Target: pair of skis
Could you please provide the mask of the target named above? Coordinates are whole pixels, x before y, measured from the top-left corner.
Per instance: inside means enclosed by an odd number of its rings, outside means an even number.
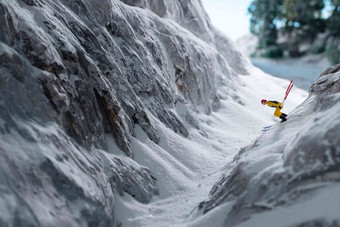
[[[263,127],[261,131],[263,131],[264,132],[269,130],[272,126],[272,125],[268,126]],[[303,115],[301,114],[298,115],[288,119],[289,120],[290,120],[301,117]]]
[[[264,131],[262,132],[267,131],[270,129],[271,126],[272,125],[263,127],[261,131]]]

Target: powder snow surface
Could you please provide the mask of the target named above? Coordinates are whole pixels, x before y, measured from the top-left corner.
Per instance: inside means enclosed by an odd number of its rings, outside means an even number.
[[[237,101],[230,98],[223,100],[219,110],[208,115],[200,114],[200,119],[208,136],[204,137],[192,129],[189,138],[184,138],[159,124],[159,131],[162,132],[160,146],[157,146],[149,140],[142,130],[136,129],[137,139],[133,138],[134,150],[136,150],[136,161],[140,164],[150,168],[158,180],[157,185],[160,190],[160,195],[153,198],[151,204],[141,204],[128,195],[121,197],[115,197],[115,215],[124,226],[222,226],[224,222],[223,218],[226,211],[224,206],[219,207],[214,211],[195,221],[190,216],[192,211],[202,201],[206,199],[211,188],[221,175],[240,148],[248,144],[261,134],[262,127],[273,124],[279,120],[273,116],[274,109],[261,105],[260,100],[264,98],[271,100],[282,100],[289,81],[272,77],[253,67],[251,75],[247,76],[241,76],[240,97]],[[307,93],[301,89],[293,88],[282,111],[288,114],[307,97]]]

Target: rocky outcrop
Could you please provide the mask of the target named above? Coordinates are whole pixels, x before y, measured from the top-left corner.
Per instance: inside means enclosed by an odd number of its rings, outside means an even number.
[[[167,18],[171,19],[179,24],[183,27],[186,28],[192,32],[198,37],[204,40],[211,41],[213,40],[213,35],[212,31],[213,27],[208,16],[204,10],[202,4],[200,0],[187,0],[171,1],[161,0],[157,1],[147,0],[120,0],[129,5],[149,9],[153,12],[159,16],[163,18]]]
[[[227,48],[229,54],[238,53],[227,39],[213,31],[199,1],[188,1],[159,2],[154,10],[159,16],[148,11],[129,6],[119,1],[111,0],[96,1],[88,0],[67,1],[63,0],[5,0],[0,3],[0,161],[1,178],[0,185],[0,226],[20,226],[24,223],[33,226],[111,226],[117,224],[113,214],[114,196],[127,193],[142,203],[148,203],[158,192],[155,178],[149,170],[133,161],[134,153],[130,142],[136,125],[140,126],[151,141],[156,144],[160,141],[155,122],[160,122],[175,132],[185,137],[189,135],[188,127],[201,128],[194,115],[195,110],[210,113],[212,109],[217,108],[220,98],[234,95],[238,71],[247,72],[239,62],[247,62],[241,55],[229,56],[216,49]],[[113,153],[108,148],[107,137],[113,138],[117,147]],[[196,38],[203,28],[206,36]],[[120,149],[127,157],[116,156]],[[174,19],[184,23],[174,23]],[[160,15],[171,19],[162,19]],[[191,28],[187,30],[180,26]]]
[[[256,215],[268,215],[262,217],[262,222],[266,220],[270,223],[269,217],[276,209],[275,220],[285,220],[280,225],[285,226],[317,226],[317,223],[323,223],[327,226],[335,226],[339,221],[339,216],[329,216],[332,211],[332,206],[326,202],[310,202],[319,195],[327,195],[331,187],[338,191],[340,180],[340,139],[340,125],[339,116],[340,104],[340,80],[339,65],[325,71],[311,87],[309,97],[288,117],[288,121],[283,124],[278,123],[247,147],[242,148],[234,159],[225,175],[215,184],[210,193],[210,199],[200,204],[199,211],[203,213],[213,212],[215,208],[223,204],[230,204],[231,209],[226,212],[225,226],[234,226],[243,222],[244,226],[256,226]],[[286,219],[284,209],[294,210],[295,205],[309,202],[306,208],[310,214],[318,214],[312,217],[308,216],[304,217],[302,211],[298,219]],[[332,197],[335,203],[338,201],[336,197]],[[301,118],[296,116],[302,114]],[[247,219],[251,219],[248,224]]]
[[[200,39],[214,46],[224,59],[227,59],[228,63],[232,70],[238,74],[248,74],[251,67],[250,61],[246,58],[242,54],[231,40],[227,38],[211,24],[210,20],[206,12],[204,11],[201,0],[182,0],[174,1],[160,0],[156,1],[152,0],[120,0],[130,5],[149,9],[162,18],[169,18],[190,31]]]

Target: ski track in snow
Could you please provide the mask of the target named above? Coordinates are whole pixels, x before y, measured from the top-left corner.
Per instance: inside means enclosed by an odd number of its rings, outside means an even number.
[[[262,127],[267,125],[271,125],[278,121],[273,115],[274,109],[261,105],[260,100],[264,98],[278,100],[282,99],[289,81],[270,76],[255,68],[251,76],[242,76],[241,79],[239,103],[230,98],[221,101],[221,109],[208,115],[200,114],[199,118],[208,137],[204,137],[195,130],[191,128],[189,138],[183,138],[160,124],[158,131],[162,132],[159,147],[150,141],[141,129],[136,129],[135,133],[138,139],[134,139],[134,148],[136,152],[136,161],[140,164],[147,166],[155,174],[158,181],[157,185],[161,195],[154,197],[150,204],[142,204],[133,199],[130,195],[125,194],[124,197],[115,196],[115,213],[118,220],[124,227],[141,226],[212,226],[210,216],[218,215],[214,218],[214,226],[222,226],[224,221],[219,218],[218,210],[195,220],[190,218],[191,212],[197,207],[199,203],[207,199],[213,184],[217,182],[228,165],[240,148],[247,145],[253,140],[260,136]],[[308,96],[306,92],[294,87],[285,104],[284,112],[289,113]],[[209,221],[203,221],[207,216]]]

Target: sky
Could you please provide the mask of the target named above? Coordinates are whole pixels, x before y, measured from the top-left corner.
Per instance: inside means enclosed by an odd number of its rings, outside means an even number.
[[[230,38],[235,41],[244,35],[249,33],[249,20],[250,16],[247,13],[247,9],[250,4],[251,0],[201,0],[214,26],[224,33]]]

